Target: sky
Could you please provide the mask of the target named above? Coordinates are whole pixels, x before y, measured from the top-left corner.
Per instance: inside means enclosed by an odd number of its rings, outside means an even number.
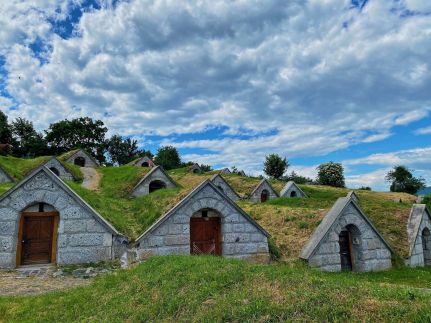
[[[29,118],[40,131],[58,120],[86,116],[103,120],[110,132],[137,139],[141,147],[155,152],[160,145],[175,145],[185,161],[191,160],[218,168],[235,166],[253,175],[261,174],[266,154],[276,153],[289,159],[289,170],[315,178],[317,164],[330,161],[340,162],[345,166],[346,184],[350,187],[370,186],[376,190],[388,190],[385,174],[395,165],[403,164],[431,183],[431,1],[417,0],[201,0],[191,1],[167,0],[111,1],[89,0],[0,0],[0,109],[12,119],[19,117]]]

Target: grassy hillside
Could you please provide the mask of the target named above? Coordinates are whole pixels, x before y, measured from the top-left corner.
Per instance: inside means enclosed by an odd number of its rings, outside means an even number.
[[[88,321],[107,322],[178,321],[197,322],[234,321],[239,322],[254,321],[258,322],[281,321],[371,321],[394,322],[431,321],[431,294],[422,288],[431,288],[431,269],[407,269],[376,273],[357,274],[351,273],[323,273],[306,268],[300,264],[289,265],[252,265],[244,262],[214,257],[186,257],[170,256],[152,258],[133,269],[120,271],[97,279],[89,286],[37,296],[0,298],[0,322],[67,322]]]

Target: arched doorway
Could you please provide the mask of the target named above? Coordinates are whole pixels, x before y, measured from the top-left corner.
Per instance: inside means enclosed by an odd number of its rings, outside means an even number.
[[[290,194],[290,197],[295,198],[293,197],[297,197],[297,195],[296,191],[292,191]]]
[[[220,213],[212,209],[202,209],[195,213],[190,219],[190,253],[196,255],[222,255],[221,236],[221,217]]]
[[[151,182],[150,181],[149,188],[149,193],[151,193],[157,190],[166,188],[166,184],[162,181],[160,180],[155,180]]]
[[[50,205],[43,203],[37,203],[27,208],[21,212],[21,216],[18,237],[17,253],[16,262],[17,266],[24,265],[44,264],[55,263],[56,261],[57,241],[57,231],[59,219],[59,213]]]
[[[146,161],[145,161],[140,165],[143,167],[149,167],[149,163]]]
[[[360,269],[361,252],[360,249],[360,232],[355,225],[348,225],[340,232],[339,237],[340,262],[342,271],[359,271]]]
[[[268,190],[264,189],[263,191],[262,189],[261,196],[261,201],[262,203],[266,202],[269,198],[269,194]]]
[[[422,232],[422,243],[424,259],[424,265],[427,266],[431,266],[431,233],[429,229],[428,228],[424,228],[424,229]]]
[[[85,167],[86,161],[84,157],[79,156],[75,158],[74,163],[76,165],[81,167]]]
[[[198,168],[194,168],[193,170],[193,174],[194,173],[196,174],[200,172]]]
[[[49,169],[56,175],[59,176],[60,174],[58,169],[54,167],[50,167]]]

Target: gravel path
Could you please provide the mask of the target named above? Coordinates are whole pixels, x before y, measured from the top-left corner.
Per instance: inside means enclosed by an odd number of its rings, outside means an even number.
[[[101,181],[101,175],[96,169],[89,167],[81,167],[81,171],[84,177],[84,179],[81,186],[87,189],[95,191],[99,189],[100,179]]]

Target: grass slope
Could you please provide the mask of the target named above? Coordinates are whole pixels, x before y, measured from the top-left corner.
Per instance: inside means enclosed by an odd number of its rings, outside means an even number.
[[[107,322],[178,321],[197,322],[234,321],[238,322],[255,321],[259,322],[278,321],[372,321],[392,322],[431,321],[430,307],[431,294],[420,288],[431,288],[431,269],[415,269],[393,270],[387,272],[359,274],[349,273],[322,273],[297,264],[291,266],[283,265],[253,265],[243,262],[215,257],[168,256],[152,258],[134,269],[124,270],[96,279],[91,285],[70,290],[29,297],[16,297],[0,298],[0,322],[67,322],[88,321]]]

